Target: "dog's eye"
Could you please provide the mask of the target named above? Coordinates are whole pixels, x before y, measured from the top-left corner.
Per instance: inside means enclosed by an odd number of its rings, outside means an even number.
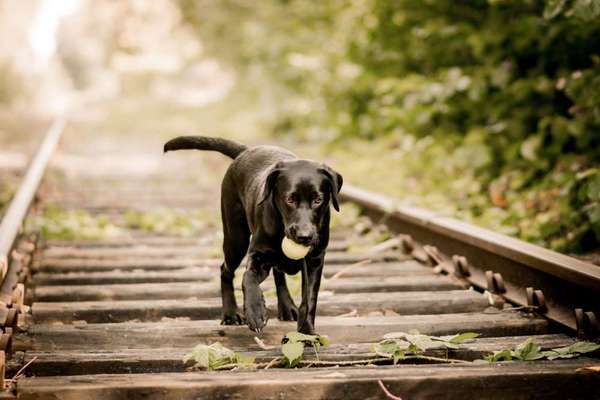
[[[313,200],[313,204],[318,205],[320,205],[321,204],[323,200],[322,197],[318,196],[320,197],[315,197]]]
[[[285,202],[289,205],[291,205],[295,204],[295,200],[293,196],[288,196],[285,198]]]

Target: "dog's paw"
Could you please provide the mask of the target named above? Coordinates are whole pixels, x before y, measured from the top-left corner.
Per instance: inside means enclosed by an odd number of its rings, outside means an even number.
[[[235,312],[231,314],[224,314],[221,321],[221,325],[240,325],[244,324],[244,319],[242,315],[238,312]]]
[[[303,323],[298,323],[297,331],[304,334],[311,335],[318,335],[315,331],[314,326],[306,321]]]
[[[258,306],[250,307],[245,309],[245,317],[246,323],[250,329],[258,334],[260,334],[267,323],[268,317],[266,308],[264,306],[260,306],[256,305]]]
[[[298,321],[298,308],[292,303],[284,303],[282,304],[278,304],[278,319],[282,321]]]

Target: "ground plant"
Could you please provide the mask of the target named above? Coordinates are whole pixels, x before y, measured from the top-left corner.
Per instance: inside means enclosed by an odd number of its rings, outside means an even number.
[[[408,332],[393,332],[385,335],[381,341],[373,344],[371,354],[363,359],[353,360],[319,360],[319,350],[330,345],[328,337],[317,335],[308,335],[296,332],[290,332],[283,337],[280,356],[271,357],[263,362],[257,363],[254,357],[233,351],[216,342],[210,345],[200,344],[184,357],[183,362],[190,365],[192,369],[207,370],[227,370],[243,368],[258,369],[278,367],[288,368],[338,366],[364,366],[378,364],[421,361],[426,362],[471,364],[467,359],[455,359],[448,357],[449,352],[462,349],[464,344],[480,336],[478,333],[468,332],[444,336],[435,336],[422,334],[415,330]],[[489,353],[482,359],[475,359],[472,363],[492,363],[506,361],[534,361],[544,359],[551,360],[577,357],[600,350],[600,344],[586,341],[577,341],[567,346],[543,350],[532,338],[528,338],[513,349],[500,349]],[[428,354],[433,350],[446,350],[446,357],[438,357]],[[315,353],[315,359],[304,359],[306,349]],[[262,341],[256,340],[263,345]]]

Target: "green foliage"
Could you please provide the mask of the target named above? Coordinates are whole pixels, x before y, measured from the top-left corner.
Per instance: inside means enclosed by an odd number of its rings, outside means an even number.
[[[330,343],[327,337],[316,335],[307,335],[297,332],[290,332],[283,337],[282,344],[283,357],[276,357],[267,362],[257,363],[254,357],[245,355],[231,350],[217,342],[210,345],[200,344],[184,357],[183,362],[188,363],[192,362],[192,368],[204,370],[220,370],[238,368],[248,368],[295,367],[302,366],[363,365],[375,362],[387,362],[391,361],[395,364],[400,360],[420,359],[438,362],[457,362],[468,363],[468,361],[428,356],[423,353],[429,350],[439,349],[452,350],[460,349],[463,342],[477,338],[479,334],[470,332],[446,336],[433,336],[421,334],[415,330],[408,333],[398,332],[386,334],[381,341],[373,345],[374,356],[362,360],[342,361],[320,361],[317,356],[321,346],[327,347]],[[532,338],[528,338],[513,350],[509,349],[498,350],[482,359],[474,362],[493,362],[517,360],[530,361],[545,359],[572,358],[599,350],[600,345],[592,342],[576,342],[568,346],[542,351],[540,347]],[[305,347],[312,347],[316,355],[316,360],[302,361]]]
[[[122,236],[130,229],[140,230],[162,234],[189,236],[197,235],[200,231],[208,225],[217,224],[218,215],[212,211],[200,209],[192,211],[173,211],[165,209],[159,209],[142,212],[138,211],[128,211],[122,220],[111,220],[107,216],[99,214],[91,214],[84,210],[65,210],[53,205],[46,207],[41,215],[35,215],[27,220],[27,229],[40,231],[43,237],[47,239],[98,239]],[[218,256],[221,252],[220,248],[215,248],[210,255]]]
[[[563,347],[551,349],[551,350],[542,352],[543,356],[550,360],[562,358],[572,358],[577,357],[583,354],[590,353],[600,349],[600,345],[592,342],[587,342],[584,341],[580,342],[576,342],[571,345]]]
[[[321,346],[326,347],[330,344],[328,337],[317,335],[309,335],[297,332],[288,332],[282,340],[282,352],[286,360],[286,365],[290,367],[294,367],[298,365],[299,361],[301,361],[304,353],[304,348],[308,346],[312,347],[317,355]]]
[[[491,363],[495,362],[516,360],[525,361],[532,361],[542,359],[547,359],[552,360],[560,358],[572,358],[577,357],[583,354],[590,353],[600,349],[600,345],[590,342],[580,341],[564,347],[556,348],[546,351],[542,351],[540,346],[530,337],[522,343],[517,346],[514,350],[504,349],[496,351],[483,359]]]
[[[44,209],[43,215],[35,215],[27,219],[26,224],[27,230],[34,231],[39,231],[43,238],[48,239],[87,239],[91,240],[104,238],[117,237],[123,234],[122,229],[111,223],[107,217],[92,215],[84,210],[63,210],[54,206],[49,206]]]
[[[600,0],[471,0],[462,2],[406,0],[337,0],[322,2],[266,0],[254,5],[243,0],[205,1],[180,0],[185,20],[197,30],[208,50],[239,70],[249,81],[273,82],[274,89],[257,83],[258,91],[276,96],[279,116],[274,132],[294,135],[301,139],[326,139],[337,145],[358,139],[377,140],[387,144],[380,155],[391,152],[411,140],[421,146],[412,150],[415,162],[421,161],[422,169],[411,176],[412,187],[443,199],[460,217],[519,236],[524,239],[562,251],[586,251],[600,244],[600,207],[591,178],[576,178],[600,164]],[[401,171],[403,163],[393,161],[379,168]],[[465,196],[458,201],[448,182],[453,182]],[[440,166],[430,170],[430,162]]]
[[[190,361],[194,362],[193,368],[196,368],[211,371],[227,365],[234,364],[238,367],[252,367],[254,363],[254,357],[246,356],[231,350],[217,342],[210,345],[200,344],[194,347],[194,348],[190,353],[186,354],[183,360],[185,364]]]
[[[192,236],[198,233],[200,229],[206,226],[206,218],[198,212],[194,213],[190,213],[182,211],[175,211],[167,209],[159,209],[144,212],[129,210],[125,216],[125,225],[129,228],[141,230],[155,233],[179,235],[184,236]]]
[[[464,341],[476,338],[480,334],[470,332],[448,336],[433,336],[421,334],[416,331],[412,331],[409,333],[401,332],[397,332],[386,334],[383,340],[373,346],[373,352],[380,356],[392,359],[394,364],[401,360],[403,360],[408,356],[414,356],[431,349],[456,349],[460,348],[460,343]]]

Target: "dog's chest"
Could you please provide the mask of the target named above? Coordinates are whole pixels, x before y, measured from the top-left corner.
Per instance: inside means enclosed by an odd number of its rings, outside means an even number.
[[[294,275],[301,271],[303,266],[303,260],[295,261],[297,260],[290,260],[286,259],[279,262],[273,266],[274,270],[288,274]]]

